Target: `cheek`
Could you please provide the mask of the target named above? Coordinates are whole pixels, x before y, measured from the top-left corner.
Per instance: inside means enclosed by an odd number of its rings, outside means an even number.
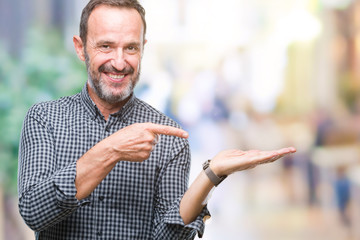
[[[90,66],[91,66],[93,71],[98,71],[99,67],[109,62],[109,58],[106,54],[100,53],[96,53],[98,54],[94,54],[92,58],[90,58]]]
[[[138,72],[140,68],[141,61],[141,57],[137,56],[138,57],[134,57],[130,59],[129,59],[128,63],[130,64],[132,68]]]

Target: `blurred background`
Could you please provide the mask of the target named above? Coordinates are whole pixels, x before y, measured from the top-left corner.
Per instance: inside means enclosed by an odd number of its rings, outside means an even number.
[[[299,152],[276,162],[232,175],[216,189],[209,204],[212,217],[207,223],[204,239],[289,240],[317,239],[340,240],[360,239],[360,15],[360,0],[221,0],[143,0],[148,26],[147,42],[143,59],[141,79],[136,90],[136,95],[178,121],[190,134],[192,157],[191,182],[201,169],[201,163],[223,149],[233,148],[269,150],[294,145]],[[14,240],[35,239],[32,231],[26,227],[18,213],[16,184],[18,143],[23,119],[29,107],[36,102],[49,100],[79,92],[87,79],[85,65],[76,57],[71,38],[77,33],[81,11],[88,0],[0,0],[0,240]]]

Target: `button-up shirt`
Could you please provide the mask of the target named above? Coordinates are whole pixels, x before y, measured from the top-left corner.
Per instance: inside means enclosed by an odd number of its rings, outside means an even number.
[[[162,134],[158,143],[148,159],[142,162],[120,161],[88,197],[80,201],[76,199],[75,179],[76,175],[76,163],[79,158],[98,142],[120,129],[135,123],[146,122],[179,127],[175,122],[133,95],[119,112],[110,115],[106,121],[90,97],[85,84],[82,91],[75,95],[52,101],[36,104],[27,113],[22,130],[19,154],[19,175],[18,184],[20,213],[29,227],[34,230],[37,239],[193,239],[197,233],[202,236],[204,229],[203,217],[209,215],[206,206],[194,222],[184,226],[179,210],[180,201],[187,188],[190,164],[190,154],[188,140]]]

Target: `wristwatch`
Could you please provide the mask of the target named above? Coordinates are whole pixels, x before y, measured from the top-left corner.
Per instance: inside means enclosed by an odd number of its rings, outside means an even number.
[[[219,185],[227,176],[228,175],[220,176],[220,177],[218,176],[211,170],[210,165],[211,160],[208,160],[203,163],[203,169],[206,174],[210,180],[215,186],[215,187]]]

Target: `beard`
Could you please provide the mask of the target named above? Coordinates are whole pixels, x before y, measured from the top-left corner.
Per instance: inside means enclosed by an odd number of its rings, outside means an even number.
[[[130,77],[129,83],[117,83],[113,82],[108,85],[101,79],[101,72],[112,72],[120,74],[129,75],[135,73],[134,69],[130,66],[126,66],[123,70],[120,71],[113,67],[110,63],[106,63],[100,66],[97,71],[91,69],[89,57],[85,49],[85,63],[87,68],[88,76],[88,81],[89,85],[99,98],[108,103],[112,104],[116,104],[122,102],[128,98],[132,94],[134,89],[136,85],[139,80],[140,74],[140,62],[137,74]],[[123,90],[117,93],[113,92],[110,88],[118,88],[125,84],[127,84]]]

